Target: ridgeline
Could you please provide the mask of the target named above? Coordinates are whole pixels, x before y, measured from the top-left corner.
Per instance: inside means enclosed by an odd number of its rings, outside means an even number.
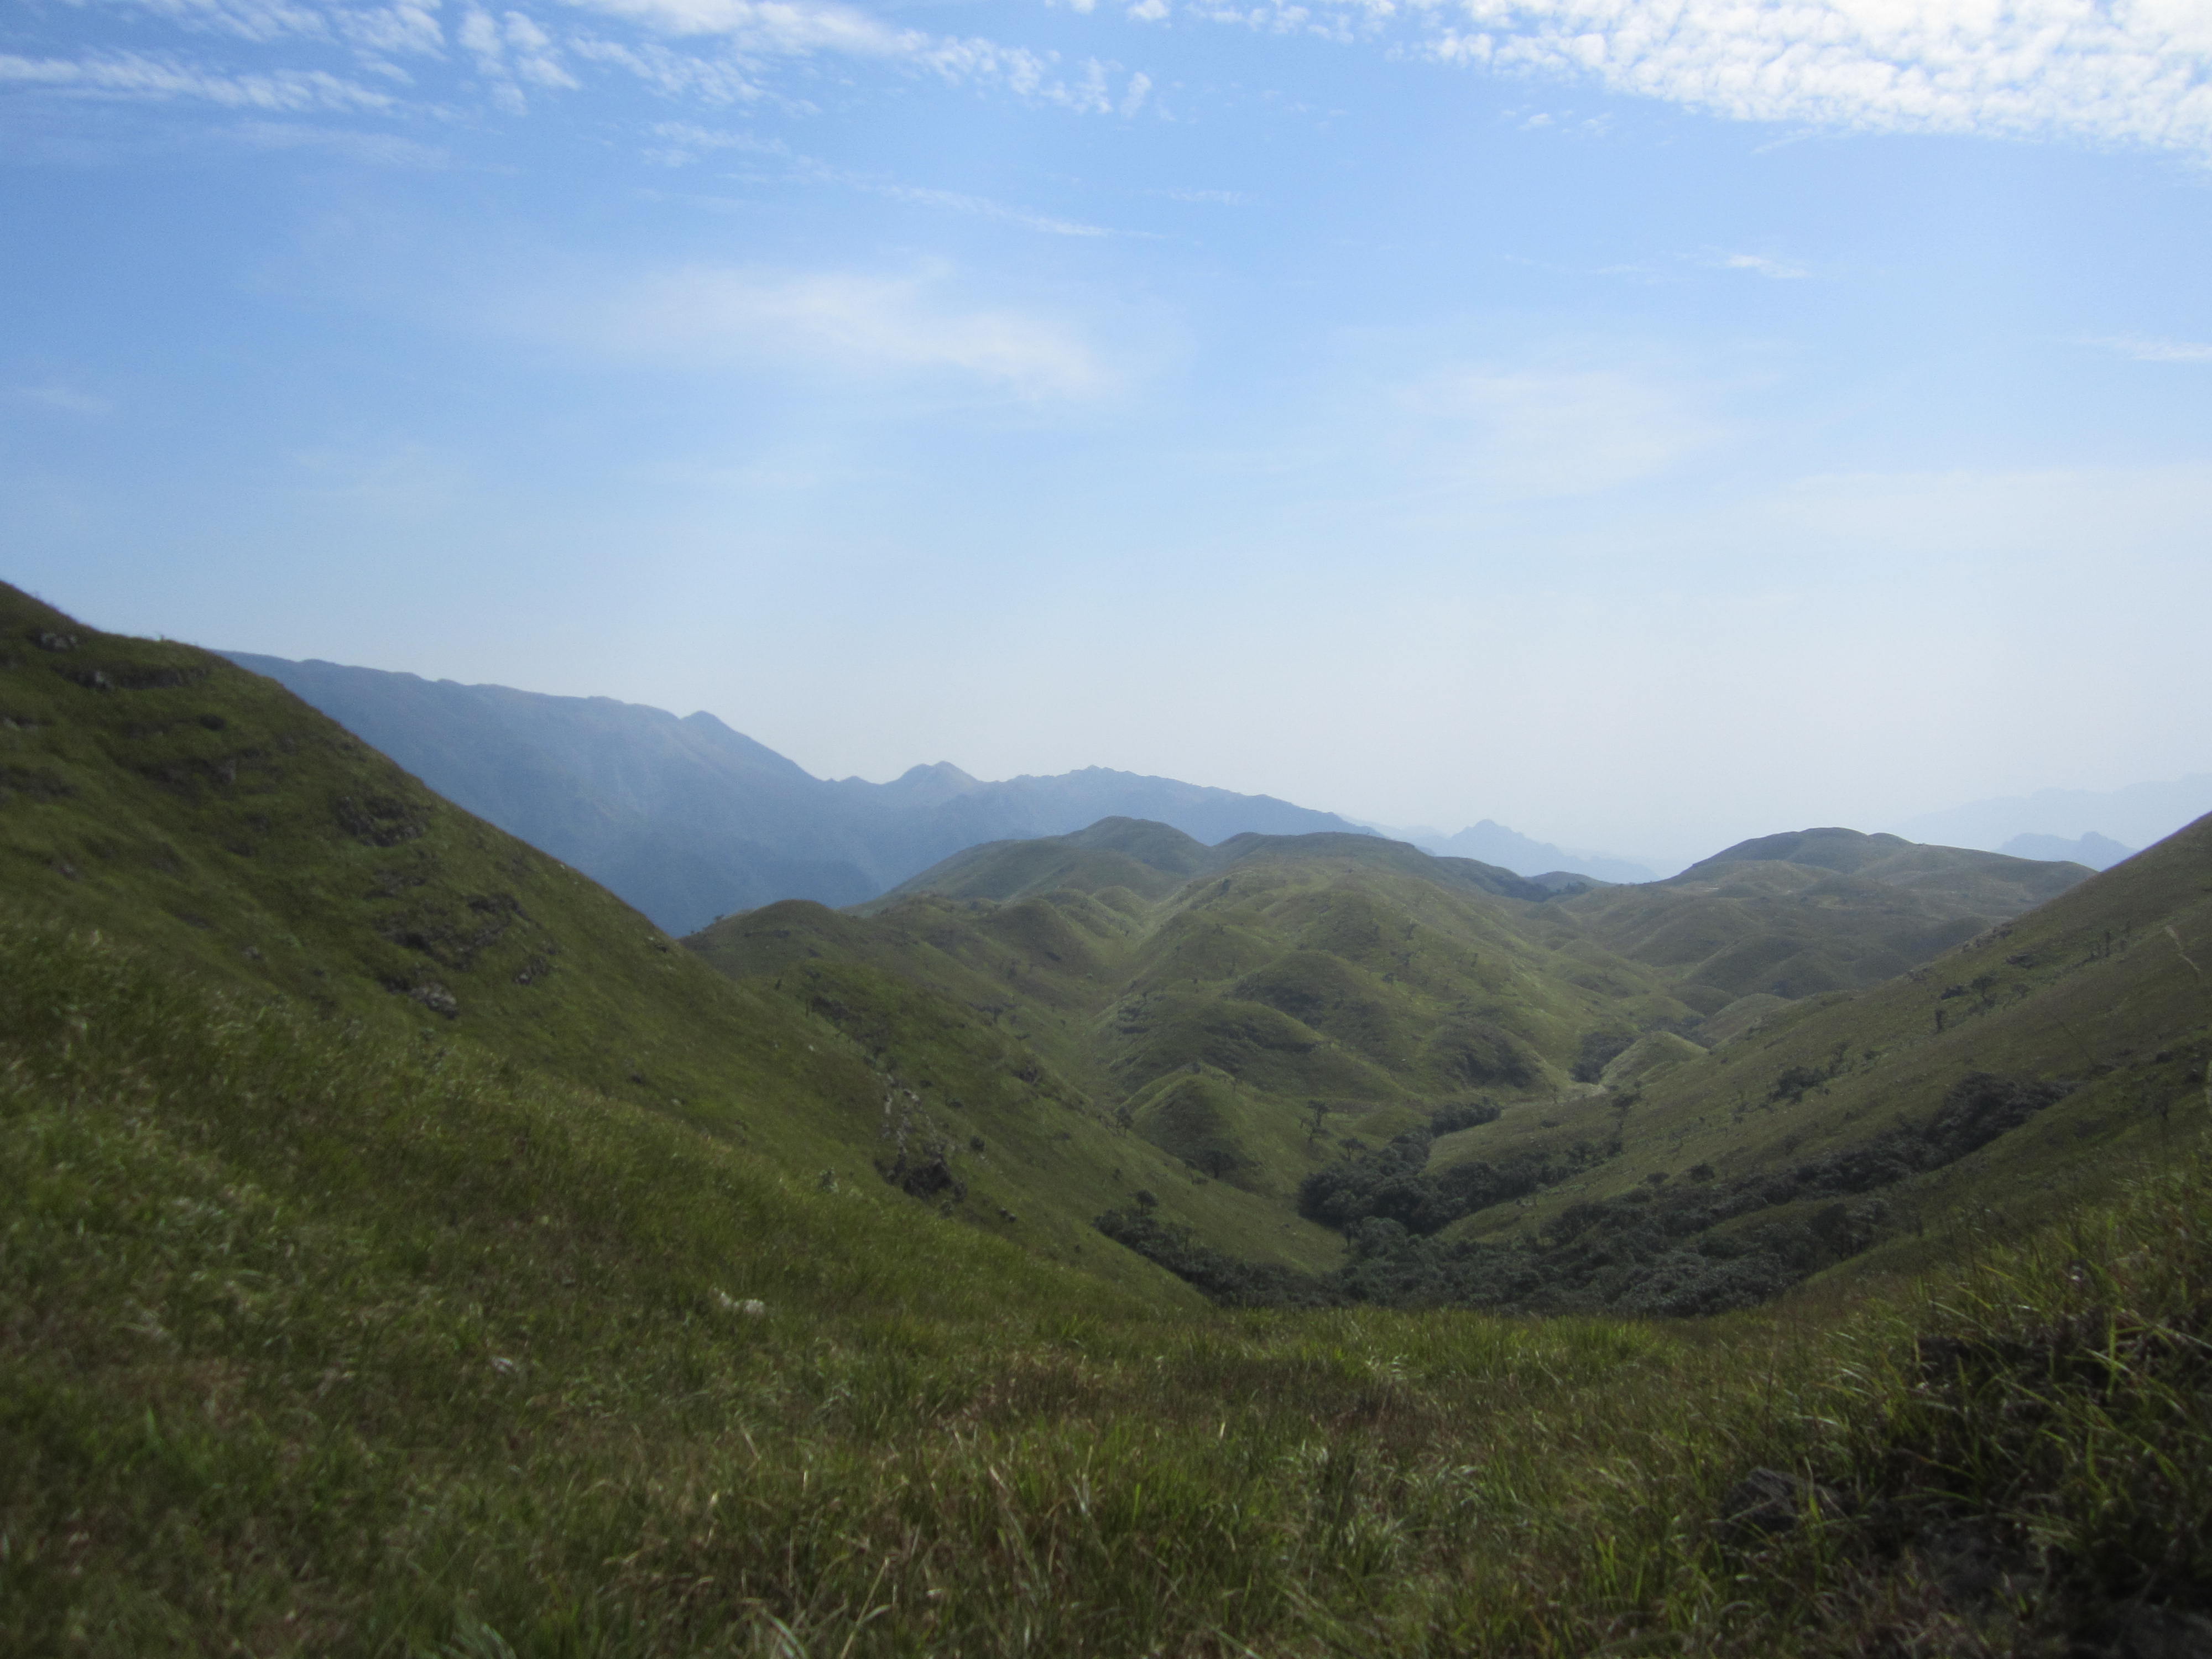
[[[678,943],[568,866],[468,815],[274,684],[189,647],[98,634],[9,588],[0,599],[0,1650],[14,1654],[790,1655],[2196,1652],[2212,1634],[2206,1443],[2212,823],[2103,872],[1824,831],[1748,844],[1664,884],[1567,892],[1370,836],[1240,836],[1215,846],[1135,820],[969,852],[854,912],[779,902]]]

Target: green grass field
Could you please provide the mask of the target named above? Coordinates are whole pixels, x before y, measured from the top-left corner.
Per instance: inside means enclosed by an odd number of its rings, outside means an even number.
[[[1267,860],[1151,897],[1122,884],[895,906],[868,920],[787,906],[758,914],[736,982],[575,875],[440,801],[276,689],[184,647],[93,635],[18,596],[0,595],[0,1653],[410,1656],[1326,1656],[1610,1653],[2148,1656],[2201,1651],[2212,1634],[2206,1287],[2212,1279],[2207,836],[2197,829],[1874,991],[1793,1001],[1612,1089],[1571,1078],[1583,1037],[1668,1006],[1644,969],[1521,931],[1550,907],[1315,859]],[[1088,1226],[1097,1209],[1132,1204],[1287,1272],[1326,1273],[1346,1247],[1268,1173],[1368,1157],[1307,1136],[1279,1024],[1328,1038],[1360,1089],[1321,1123],[1395,1135],[1480,1096],[1499,1111],[1419,1146],[1429,1173],[1608,1136],[1597,1162],[1415,1241],[1423,1250],[1623,1252],[1682,1190],[1729,1191],[1869,1146],[1937,1146],[1962,1077],[2002,1074],[2033,1116],[1881,1188],[1887,1219],[1778,1300],[1715,1318],[1529,1317],[1438,1304],[1228,1311]],[[1786,1222],[1822,1239],[1826,1198],[1789,1197],[1683,1238]],[[1501,1041],[1527,1060],[1522,1080],[1440,1090],[1450,1053],[1501,1066]],[[1196,1151],[1259,1147],[1258,1170],[1206,1175],[1163,1144]]]
[[[1630,1639],[1701,1652],[2059,1651],[2119,1619],[2179,1621],[2207,1585],[2203,1294],[2212,1210],[2200,1125],[2111,1209],[2078,1211],[2023,1244],[1962,1231],[1963,1264],[1922,1285],[1687,1325],[1361,1310],[1299,1315],[1163,1310],[924,1211],[816,1190],[681,1123],[468,1053],[319,1022],[277,1004],[190,985],[136,951],[54,927],[0,929],[9,1051],[0,1108],[10,1208],[0,1257],[0,1646],[27,1653],[1582,1653]],[[1729,1526],[1729,1493],[1758,1469],[1790,1475],[1781,1512]]]

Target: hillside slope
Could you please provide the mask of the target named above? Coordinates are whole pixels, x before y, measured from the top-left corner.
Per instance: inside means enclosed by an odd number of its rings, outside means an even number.
[[[896,981],[933,1000],[933,1030],[1009,1038],[1134,1133],[1187,1167],[1179,1188],[1239,1188],[1268,1205],[1274,1257],[1300,1265],[1328,1265],[1336,1243],[1293,1202],[1308,1176],[1447,1113],[1481,1114],[1505,1100],[1550,1097],[1566,1083],[1593,1031],[1694,1023],[1698,1013],[1665,993],[1657,976],[1576,939],[1563,951],[1531,939],[1526,920],[1552,896],[1509,872],[1369,836],[1237,837],[1209,848],[1164,825],[1109,819],[1075,836],[971,848],[885,897],[843,914],[794,902],[723,920],[687,942],[705,958],[748,985],[803,982],[854,1009],[846,1026],[902,1056],[914,1047],[890,1019],[857,1012]],[[1190,1217],[1153,1188],[1163,1223],[1190,1224],[1212,1245],[1247,1254],[1247,1238]],[[1101,1208],[1128,1203],[1127,1189],[1103,1189]]]
[[[2083,866],[1908,842],[1896,837],[1826,828],[1761,837],[1729,848],[1658,884],[1605,889],[1563,899],[1547,921],[1572,921],[1595,943],[1662,973],[1680,996],[1712,1014],[1741,996],[1765,995],[1788,999],[1874,985],[2058,894],[2092,873]]]
[[[1659,1022],[1590,1085],[1559,1078],[1590,1017],[1680,1009],[1633,964],[1522,937],[1556,908],[1412,874],[1388,847],[1259,847],[1151,902],[1126,888],[904,902],[868,918],[788,903],[713,947],[756,957],[750,981],[732,987],[587,881],[450,806],[274,687],[179,647],[96,635],[0,592],[0,1652],[121,1659],[153,1653],[501,1659],[1515,1653],[2167,1655],[2200,1645],[2212,1604],[2204,1413],[2212,1202],[2203,1092],[2212,822],[1876,992],[1806,999],[1703,1052]],[[1227,1261],[1195,1235],[1265,1237],[1281,1211],[1101,1118],[1086,1079],[1162,1084],[1144,1109],[1188,1127],[1357,1060],[1363,1109],[1402,1133],[1328,1157],[1329,1212],[1307,1235],[1356,1245],[1345,1273]],[[1859,1279],[1782,1309],[1692,1326],[1394,1307],[1531,1271],[1593,1305],[1773,1251],[1768,1231],[1845,1253]],[[976,1213],[987,1183],[1028,1182],[1039,1204],[1144,1180],[1120,1233],[1243,1300],[1363,1300],[1360,1308],[1224,1315],[1118,1243],[1082,1273],[1014,1244],[1034,1224]],[[937,1133],[958,1111],[1060,1167]],[[1422,1233],[1369,1206],[1421,1206],[1437,1191],[1462,1206]],[[1553,1178],[1471,1209],[1533,1157]],[[1602,1128],[1612,1144],[1578,1164],[1559,1139]],[[1267,1011],[1326,1041],[1279,1045]],[[1473,1061],[1493,1086],[1438,1097]]]
[[[1158,1297],[1188,1300],[1183,1286],[1101,1244],[1088,1225],[1102,1193],[1167,1183],[1175,1161],[1127,1135],[1076,1085],[988,1044],[945,1054],[920,1088],[808,1004],[766,987],[734,987],[626,905],[568,866],[453,806],[286,690],[208,652],[93,632],[9,588],[0,598],[0,854],[12,908],[137,943],[172,966],[439,1048],[464,1045],[674,1119],[765,1158],[793,1178],[860,1187],[908,1209],[929,1206]],[[1267,1249],[1257,1201],[1228,1188],[1189,1197],[1200,1216]]]
[[[1309,1197],[1309,1209],[1344,1229],[1356,1261],[1340,1289],[1359,1299],[1685,1315],[1745,1305],[1840,1264],[1860,1274],[1949,1260],[1968,1224],[2022,1225],[2094,1198],[2197,1140],[2212,1123],[2212,818],[1875,989],[1786,1004],[1710,1049],[1660,1033],[1620,1055],[1599,1089],[1512,1103],[1493,1121],[1401,1143],[1395,1156],[1371,1155]],[[1606,1156],[1567,1168],[1572,1149],[1602,1144]],[[1530,1167],[1557,1172],[1551,1182],[1505,1180]]]
[[[1231,1301],[1441,1300],[1498,1306],[1697,1312],[1747,1304],[1896,1236],[1913,1182],[1946,1180],[2048,1108],[2051,1124],[2096,1117],[2104,1094],[2029,1054],[1874,1085],[1883,1110],[1854,1097],[1834,1125],[1802,1103],[1826,1099],[1844,1072],[1895,1049],[1882,1000],[1952,961],[1976,910],[2022,912],[1979,939],[2074,915],[2133,915],[2154,890],[2186,937],[2187,839],[2093,880],[2087,870],[1824,830],[1748,842],[1666,884],[1538,902],[1495,891],[1498,873],[1376,839],[1247,837],[1207,849],[1160,826],[1119,821],[1067,838],[972,849],[855,914],[787,904],[721,922],[690,943],[729,973],[901,980],[940,999],[943,1021],[1001,1030],[1188,1169],[1340,1236],[1346,1253],[1314,1279],[1250,1279],[1239,1237],[1122,1199],[1101,1212],[1109,1235]],[[1891,963],[1905,975],[1862,996],[1781,975],[1727,981],[1722,964],[1773,969],[1826,962],[1868,981]],[[2100,969],[2087,994],[2138,1007],[2166,1042],[2191,1041],[2183,1013]],[[1742,1056],[1816,1039],[1823,1047],[1777,1067],[1745,1097]],[[1945,1022],[1986,1013],[1996,981],[1974,972],[1942,1005]],[[1790,1182],[1805,1158],[1833,1153],[1841,1167]],[[1310,1245],[1267,1258],[1312,1270]],[[877,1019],[875,1040],[896,1048],[895,1026]]]
[[[22,1656],[174,1653],[620,1659],[796,1652],[1129,1659],[1154,1653],[1671,1650],[1693,1655],[1905,1650],[2186,1652],[2203,1606],[2203,1307],[2212,1182],[2199,1155],[2025,1251],[1977,1234],[1973,1271],[1826,1324],[1741,1320],[1692,1334],[1612,1322],[1397,1312],[1167,1317],[964,1227],[798,1182],[666,1117],[490,1060],[231,992],[107,939],[0,917],[0,1649]]]

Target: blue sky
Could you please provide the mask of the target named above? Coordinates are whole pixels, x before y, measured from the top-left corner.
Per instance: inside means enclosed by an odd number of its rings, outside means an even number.
[[[300,0],[16,0],[0,21],[0,518],[11,580],[106,628],[714,713],[821,774],[880,776],[941,758],[989,777],[1100,763],[1265,793],[1391,823],[1500,819],[1535,836],[1666,858],[1809,822],[1875,826],[1984,795],[2115,786],[2206,769],[2212,527],[2212,9],[2190,3],[1403,0],[1316,3],[529,0],[520,7]]]

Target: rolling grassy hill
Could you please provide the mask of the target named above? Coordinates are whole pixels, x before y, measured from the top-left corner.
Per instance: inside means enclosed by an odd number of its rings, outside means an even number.
[[[1279,1212],[1272,1238],[1243,1212],[1200,1217],[1158,1192],[1102,1194],[1101,1228],[1219,1298],[1238,1303],[1361,1301],[1686,1315],[1747,1304],[1837,1264],[1886,1261],[1958,1203],[1984,1201],[1980,1170],[1995,1161],[2055,1190],[2106,1179],[2135,1154],[2141,1123],[2112,1115],[2106,1073],[2130,1046],[2058,1059],[1960,1035],[2072,1027],[2014,971],[1983,972],[1990,942],[2067,917],[2074,928],[2203,927],[2187,895],[2203,848],[2186,836],[2094,881],[2087,870],[1826,830],[1747,842],[1663,884],[1536,901],[1472,868],[1381,840],[1244,837],[1208,849],[1162,826],[1112,820],[1079,836],[971,849],[853,915],[786,904],[724,921],[690,943],[741,981],[798,972],[821,984],[866,970],[935,998],[938,1024],[1003,1032],[1189,1171],[1189,1181],[1238,1186]],[[2202,1056],[2187,999],[2150,1001],[2124,976],[2125,951],[2087,972],[2078,994],[2143,1011],[2134,1039],[2166,1054],[2164,1072],[2126,1085],[2162,1102]],[[1908,988],[1958,962],[1959,981],[1927,1016],[1938,1059],[1908,1074],[1889,1007]],[[2168,994],[2182,983],[2179,960],[2137,959]],[[870,1040],[898,1049],[898,1021],[875,1015]],[[1334,1261],[1300,1222],[1341,1237]]]
[[[1638,1091],[1571,1080],[1595,1021],[1695,1018],[1654,973],[1583,939],[1541,943],[1555,908],[1344,853],[1252,848],[1152,899],[1126,885],[903,901],[869,917],[786,904],[697,942],[750,970],[735,984],[576,874],[456,810],[271,685],[185,647],[94,634],[9,591],[0,600],[0,1649],[21,1655],[801,1656],[2068,1653],[2186,1653],[2212,1626],[2204,1284],[2212,1238],[2203,1091],[2206,825],[1874,992],[1797,1000],[1700,1054],[1648,1043]],[[1791,1174],[1793,1189],[1705,1230],[1788,1218],[1869,1142],[1907,1166],[1882,1237],[1780,1305],[1705,1322],[1515,1317],[1419,1305],[1225,1312],[1088,1228],[1063,1253],[981,1206],[988,1192],[1047,1209],[1145,1184],[1149,1226],[1279,1249],[1246,1286],[1315,1281],[1354,1231],[1372,1291],[1424,1249],[1621,1251],[1676,1193]],[[1398,1143],[1413,1181],[1608,1134],[1604,1158],[1427,1232],[1288,1216],[1288,1199],[1195,1172],[1139,1132],[1146,1112],[1247,1111],[1254,1145],[1313,1075],[1346,1084],[1322,1124],[1370,1130],[1315,1167],[1358,1171]],[[2027,1102],[2034,1109],[1956,1158],[1916,1165]],[[1954,1095],[1983,1073],[2036,1090]]]
[[[888,1169],[908,1195],[1157,1297],[1188,1297],[1181,1285],[1099,1240],[1089,1225],[1100,1193],[1165,1185],[1181,1168],[1042,1067],[1002,1065],[1001,1043],[951,1055],[920,1080],[899,1074],[830,1018],[830,1006],[733,984],[580,873],[443,801],[386,758],[270,681],[191,647],[100,635],[9,589],[0,605],[0,850],[16,914],[52,917],[142,945],[179,968],[440,1049],[459,1044],[672,1117],[804,1175],[913,1207],[878,1176]],[[1272,1217],[1220,1215],[1219,1228],[1296,1244],[1308,1228],[1282,1235]],[[1256,1206],[1227,1188],[1187,1197],[1196,1219]],[[1330,1248],[1315,1234],[1300,1259]]]
[[[2127,1173],[2163,1162],[2212,1107],[2205,1080],[2212,1048],[2212,981],[2200,970],[2212,955],[2212,819],[2205,819],[2114,868],[1863,994],[1808,998],[1707,1053],[1686,1052],[1613,1089],[1468,1131],[1439,1147],[1439,1170],[1457,1159],[1498,1159],[1613,1124],[1620,1155],[1516,1208],[1455,1223],[1464,1237],[1543,1240],[1553,1254],[1613,1259],[1587,1281],[1600,1287],[1641,1274],[1676,1311],[1699,1306],[1699,1284],[1719,1272],[1766,1270],[1780,1283],[1850,1256],[1855,1272],[1899,1268],[1944,1257],[1961,1215],[2024,1223],[2104,1192]],[[1627,1289],[1590,1301],[1633,1302]]]
[[[1550,1092],[1563,1085],[1589,1034],[1620,1021],[1696,1023],[1696,1012],[1667,994],[1654,975],[1575,939],[1565,952],[1531,941],[1517,919],[1551,895],[1504,872],[1369,836],[1235,837],[1211,849],[1163,825],[1110,819],[1079,835],[969,850],[895,893],[845,915],[796,901],[725,920],[688,941],[703,957],[751,987],[802,973],[808,985],[902,982],[931,997],[939,1026],[1006,1033],[1112,1118],[1187,1166],[1185,1178],[1236,1186],[1270,1202],[1268,1233],[1313,1242],[1291,1200],[1303,1178],[1362,1145],[1389,1140],[1443,1110]],[[871,1014],[867,1029],[887,1054],[908,1048],[895,1022]],[[1212,1242],[1231,1248],[1237,1238],[1193,1222]],[[1169,1219],[1188,1221],[1158,1191]]]
[[[1596,943],[1664,974],[1677,993],[1711,1013],[1746,995],[1801,996],[1872,986],[2055,896],[2090,874],[2086,867],[1907,842],[1832,828],[1763,837],[1732,847],[1661,883],[1601,890],[1570,897],[1548,921],[1571,916]]]

